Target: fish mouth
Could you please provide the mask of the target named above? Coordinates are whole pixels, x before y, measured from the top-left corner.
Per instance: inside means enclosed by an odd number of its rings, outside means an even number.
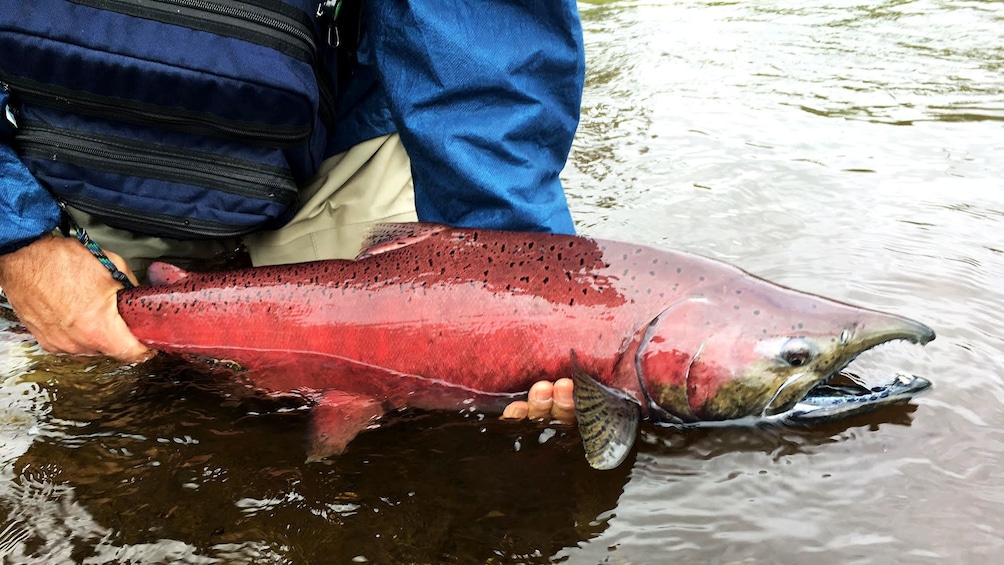
[[[868,388],[862,384],[851,374],[842,372],[828,380],[818,384],[809,390],[808,394],[787,411],[776,416],[789,423],[801,425],[810,425],[843,419],[871,412],[889,406],[906,403],[931,387],[931,381],[918,376],[899,373],[889,382]]]

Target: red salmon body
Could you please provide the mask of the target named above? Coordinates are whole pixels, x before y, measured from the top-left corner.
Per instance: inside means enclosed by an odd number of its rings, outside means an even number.
[[[265,392],[317,392],[328,452],[341,450],[360,427],[386,410],[400,407],[439,408],[471,406],[495,411],[538,380],[583,374],[632,403],[639,414],[673,422],[732,419],[787,408],[812,386],[790,371],[785,349],[793,338],[804,339],[805,356],[823,352],[842,335],[843,345],[862,343],[862,348],[834,353],[818,369],[830,375],[878,338],[845,332],[878,327],[883,339],[932,340],[934,332],[906,319],[857,308],[776,286],[728,265],[694,255],[584,237],[461,229],[423,223],[380,226],[360,258],[202,274],[190,273],[159,263],[150,268],[154,285],[120,293],[119,311],[133,332],[144,343],[164,351],[230,360],[248,368],[247,377]],[[781,358],[783,370],[768,365]]]

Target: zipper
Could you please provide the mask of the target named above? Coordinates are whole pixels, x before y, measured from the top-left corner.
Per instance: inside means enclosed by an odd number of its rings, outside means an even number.
[[[292,207],[297,197],[296,183],[288,170],[255,162],[179,148],[138,142],[124,138],[57,128],[37,121],[26,121],[16,135],[15,141],[23,156],[61,162],[114,174],[128,175],[209,188],[242,197],[268,200]]]
[[[110,98],[83,91],[72,90],[52,85],[48,85],[29,79],[7,75],[2,77],[21,102],[113,121],[122,121],[144,126],[164,127],[183,133],[194,135],[203,135],[236,141],[283,146],[288,146],[301,143],[311,134],[312,126],[287,126],[238,122],[217,117],[211,121],[206,118],[206,114],[193,112],[189,114],[182,110],[118,98]]]
[[[191,218],[183,218],[150,212],[138,212],[133,209],[119,206],[79,196],[59,195],[66,203],[115,227],[135,232],[178,239],[210,239],[233,238],[260,230],[261,224],[236,228],[213,222]]]
[[[288,14],[279,12],[279,6],[286,6],[278,0],[275,8],[243,2],[220,0],[70,0],[75,3],[98,9],[120,13],[198,30],[218,33],[268,46],[275,46],[263,39],[267,37],[277,42],[283,52],[294,50],[302,61],[313,64],[316,60],[317,42],[312,31],[308,32],[303,28],[310,25],[310,21],[306,16],[300,21]]]

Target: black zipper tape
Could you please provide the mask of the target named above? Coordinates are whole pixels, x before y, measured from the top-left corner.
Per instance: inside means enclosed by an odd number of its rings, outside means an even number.
[[[104,96],[43,83],[22,77],[5,75],[0,77],[16,95],[19,101],[27,104],[114,121],[122,121],[142,126],[163,127],[186,134],[206,136],[271,146],[288,147],[305,142],[312,132],[311,125],[289,126],[254,123],[236,120],[229,120],[213,114],[185,110],[114,97]]]
[[[24,157],[53,160],[108,173],[148,178],[169,182],[205,187],[243,197],[274,201],[288,207],[295,204],[297,197],[297,187],[292,175],[287,169],[241,159],[177,147],[140,142],[126,138],[58,128],[33,120],[22,123],[14,141]]]
[[[141,212],[84,197],[61,195],[60,198],[70,205],[116,228],[155,236],[186,240],[195,239],[217,239],[237,237],[262,230],[262,225],[236,227],[193,218],[183,218],[151,212]]]

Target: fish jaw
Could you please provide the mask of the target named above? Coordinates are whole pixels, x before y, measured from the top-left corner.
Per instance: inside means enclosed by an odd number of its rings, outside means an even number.
[[[907,318],[856,307],[784,288],[747,275],[719,287],[716,295],[708,292],[667,308],[647,328],[636,357],[637,371],[654,419],[680,424],[753,419],[777,419],[788,413],[793,420],[810,421],[814,412],[823,417],[823,407],[812,405],[812,391],[838,373],[863,352],[890,341],[903,340],[924,345],[936,336],[928,326]],[[835,400],[826,406],[831,419],[864,411],[869,404],[880,408],[891,395],[903,401],[908,393],[915,394],[927,388],[917,381],[900,390],[890,384],[885,398],[880,394],[869,403],[863,393],[840,408]],[[734,296],[744,296],[743,302],[736,302]]]
[[[889,406],[906,402],[929,389],[931,385],[930,381],[919,376],[900,373],[890,382],[880,386],[868,388],[852,381],[850,384],[836,385],[829,382],[819,384],[811,389],[807,395],[790,409],[774,416],[779,420],[789,424],[810,425],[839,420],[870,412]]]

